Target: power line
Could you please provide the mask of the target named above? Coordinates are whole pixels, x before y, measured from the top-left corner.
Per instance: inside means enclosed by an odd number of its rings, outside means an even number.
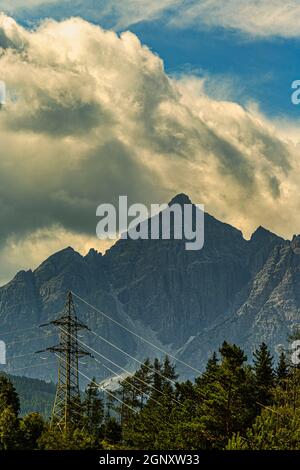
[[[7,357],[6,360],[9,361],[17,359],[23,357],[36,354],[36,352],[31,352],[29,353],[28,353]],[[14,341],[10,343],[6,343],[6,346],[10,346],[16,343],[23,342],[31,341],[34,340],[38,340],[38,338],[36,337],[31,337],[24,340],[22,340]],[[43,331],[43,333],[47,334],[49,337],[54,335],[55,333],[48,334]]]
[[[153,368],[152,366],[148,366],[146,363],[139,360],[122,349],[117,346],[113,343],[105,339],[105,338],[91,330],[89,332],[93,334],[97,337],[124,354],[130,358],[134,360],[141,365],[147,368],[151,371],[153,372]],[[174,385],[176,385],[176,382],[162,374],[160,371],[155,371],[158,375],[172,383]]]
[[[131,375],[133,374],[127,370],[102,354],[97,351],[82,341],[78,339],[78,343],[79,342],[85,347],[89,349],[98,355],[112,364],[116,367],[122,370],[128,374]],[[148,384],[141,379],[137,377],[135,377],[137,380],[145,384],[156,391],[157,392],[169,398],[171,398],[165,394],[160,390],[159,390],[152,385],[153,384]],[[171,400],[175,401],[176,403],[181,405],[181,403],[172,397]],[[167,377],[163,376],[165,379],[169,379]],[[153,368],[152,371],[156,372]],[[175,385],[177,384],[174,381]]]
[[[131,330],[127,327],[120,323],[116,320],[112,318],[105,313],[99,309],[95,307],[79,296],[79,295],[72,291],[72,294],[77,298],[96,311],[125,330],[146,343],[158,350],[162,353],[170,357],[176,361],[196,372],[199,374],[202,374],[202,372],[185,362],[180,359],[177,358],[168,352],[153,343],[140,335]]]
[[[133,413],[136,413],[136,410],[129,405],[118,397],[111,393],[103,387],[102,387],[96,382],[92,379],[91,379],[83,373],[80,370],[79,373],[88,380],[90,380],[90,383],[92,383],[108,394],[121,403],[126,407],[130,409]]]
[[[20,332],[32,330],[36,328],[38,329],[40,326],[40,324],[36,324],[30,327],[25,328],[16,330],[11,330],[0,334],[1,339],[3,336],[9,335]],[[60,313],[57,313],[53,315],[56,315]],[[17,305],[19,305],[18,303]]]
[[[160,406],[162,406],[162,404],[153,398],[148,394],[147,393],[142,391],[132,383],[130,382],[126,379],[122,379],[122,382],[124,382],[128,384],[133,388],[137,390],[139,393],[144,395],[153,401]],[[122,377],[110,368],[104,364],[100,363],[96,358],[93,358],[95,361],[102,365],[108,370],[115,375],[115,376],[120,378],[121,379]],[[149,384],[148,384],[145,382],[142,383],[146,384],[149,388]]]
[[[38,323],[37,325],[32,326],[32,327],[16,330],[12,330],[8,332],[2,333],[1,334],[1,339],[4,336],[13,334],[14,333],[22,332],[24,331],[28,331],[39,327]]]
[[[14,344],[23,343],[34,340],[39,340],[39,338],[37,337],[30,337],[28,338],[27,336],[27,339],[25,339],[13,341],[9,343],[5,343],[6,347],[14,345]],[[54,335],[56,333],[53,333],[49,334],[43,331],[43,333],[47,334],[49,337]]]
[[[28,356],[37,354],[35,352],[31,352],[29,353],[23,354],[15,356],[13,356],[6,359],[9,360],[14,360],[19,358]]]
[[[48,365],[52,365],[57,363],[56,362],[52,362],[48,363],[43,362],[43,363],[32,365],[31,365],[24,367],[10,370],[6,371],[0,371],[0,373],[11,374],[11,373],[23,370],[30,368]]]
[[[87,376],[79,370],[78,371],[80,375],[81,375],[88,380],[89,380],[89,382],[95,385],[103,391],[114,398],[115,399],[120,402],[125,406],[135,413],[136,413],[136,410],[135,410],[119,398],[115,396],[115,395],[111,393],[99,384],[89,377]],[[60,357],[56,352],[55,354],[58,358]],[[72,364],[71,367],[74,367]],[[64,358],[63,360],[65,360]]]
[[[29,356],[35,355],[37,353],[35,352],[32,352],[28,353],[15,356],[8,357],[7,356],[6,361],[13,361],[13,360]]]

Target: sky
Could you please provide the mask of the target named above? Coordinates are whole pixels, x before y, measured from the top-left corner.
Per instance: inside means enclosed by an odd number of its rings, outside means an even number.
[[[84,253],[91,247],[102,250],[106,247],[95,238],[96,206],[103,202],[117,203],[118,195],[127,194],[130,202],[157,203],[168,202],[177,192],[186,192],[195,203],[204,204],[208,212],[242,230],[246,238],[260,225],[288,238],[300,232],[299,205],[299,132],[300,108],[291,103],[291,83],[300,78],[299,56],[300,34],[300,1],[256,0],[217,0],[151,0],[125,0],[121,3],[115,0],[28,0],[0,1],[0,80],[6,81],[8,92],[7,104],[0,111],[0,284],[10,279],[18,270],[34,267],[53,252],[69,245]]]

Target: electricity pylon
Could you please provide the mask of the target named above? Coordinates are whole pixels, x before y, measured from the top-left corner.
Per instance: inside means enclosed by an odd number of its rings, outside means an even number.
[[[38,351],[38,353],[48,351],[54,353],[58,358],[58,380],[55,401],[52,413],[51,423],[51,427],[57,427],[63,432],[67,432],[75,423],[79,421],[81,414],[78,365],[79,361],[79,357],[92,355],[84,349],[80,348],[78,344],[78,331],[83,329],[88,330],[89,328],[78,320],[75,309],[71,292],[68,292],[67,299],[62,315],[58,318],[46,324],[41,325],[41,327],[52,325],[58,327],[60,341],[58,345],[47,348],[42,351]]]

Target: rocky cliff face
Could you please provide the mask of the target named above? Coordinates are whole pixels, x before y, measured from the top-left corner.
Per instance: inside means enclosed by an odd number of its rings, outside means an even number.
[[[274,349],[278,344],[286,342],[287,335],[300,320],[300,237],[295,237],[291,243],[260,227],[247,242],[239,231],[205,213],[205,245],[201,251],[186,251],[184,240],[120,240],[104,256],[92,250],[84,257],[69,248],[53,255],[34,271],[21,272],[8,284],[0,289],[0,308],[1,330],[5,335],[8,351],[8,370],[36,377],[54,379],[52,366],[36,366],[45,360],[30,353],[58,342],[52,328],[40,331],[37,327],[19,334],[15,331],[53,320],[62,309],[67,291],[72,290],[119,322],[198,368],[203,368],[209,354],[225,339],[240,344],[249,354],[263,339]],[[154,356],[156,351],[83,304],[77,301],[78,315],[91,329],[129,353],[143,359],[149,355]],[[134,362],[107,343],[85,333],[82,340],[121,366],[132,369]],[[86,373],[104,377],[109,372],[92,361],[82,366]],[[171,203],[185,204],[189,201],[185,195],[179,195]],[[103,362],[117,372],[117,367],[103,360]],[[187,376],[191,371],[180,369]]]

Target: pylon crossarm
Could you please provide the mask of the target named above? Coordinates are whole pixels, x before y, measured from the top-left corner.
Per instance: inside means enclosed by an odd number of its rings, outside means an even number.
[[[70,318],[66,316],[65,316],[53,321],[48,324],[47,324],[43,326],[52,325],[57,326],[61,325],[65,325],[68,324],[74,327],[76,327],[77,330],[90,330],[87,326],[82,323],[75,318]]]

